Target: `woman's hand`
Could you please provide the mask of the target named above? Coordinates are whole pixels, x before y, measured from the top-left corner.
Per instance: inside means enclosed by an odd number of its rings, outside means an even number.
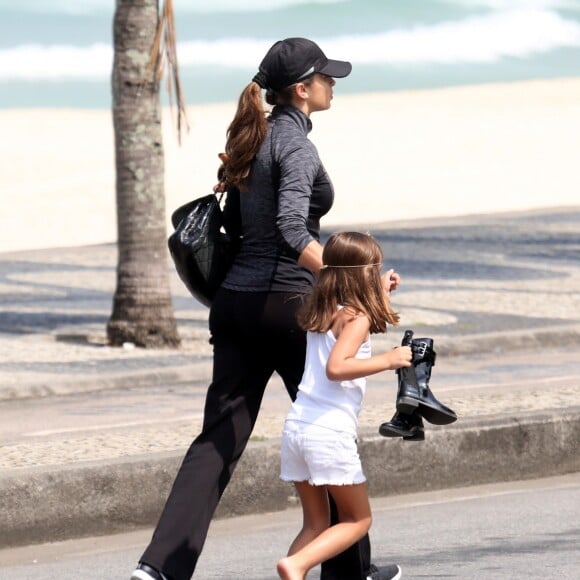
[[[225,192],[227,188],[227,184],[225,180],[225,166],[227,163],[227,155],[224,153],[219,153],[218,156],[222,163],[218,169],[217,176],[219,181],[213,188],[214,193],[221,193]]]
[[[392,292],[396,290],[400,284],[401,279],[399,274],[394,271],[394,269],[389,269],[382,277],[382,282],[386,292],[388,293]]]
[[[298,264],[316,273],[319,271],[323,264],[322,257],[323,247],[319,242],[312,240],[305,248],[298,259]]]

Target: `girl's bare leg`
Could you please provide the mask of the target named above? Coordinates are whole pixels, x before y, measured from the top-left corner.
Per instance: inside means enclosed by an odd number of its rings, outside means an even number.
[[[328,490],[335,500],[339,513],[339,523],[329,527],[305,545],[297,541],[300,537],[300,533],[293,545],[298,549],[278,562],[278,571],[282,580],[303,580],[308,571],[315,566],[337,555],[360,539],[368,532],[371,522],[371,513],[368,498],[366,484],[344,486],[328,486]],[[322,486],[319,490],[325,490]],[[299,549],[298,545],[303,545]]]
[[[301,530],[292,543],[288,552],[289,556],[297,552],[312,541],[322,532],[328,528],[330,519],[330,512],[326,487],[322,486],[313,486],[305,481],[303,482],[295,482],[295,486],[301,502],[303,513],[303,525]],[[289,558],[285,558],[278,563],[278,572],[281,578],[285,580],[302,580],[305,574],[286,565],[285,562]]]

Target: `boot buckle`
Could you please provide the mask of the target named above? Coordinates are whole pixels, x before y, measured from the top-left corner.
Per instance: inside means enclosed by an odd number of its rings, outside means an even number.
[[[427,342],[423,341],[424,342],[417,342],[413,344],[413,351],[419,355],[420,357],[424,357],[426,353],[428,346],[429,346]]]

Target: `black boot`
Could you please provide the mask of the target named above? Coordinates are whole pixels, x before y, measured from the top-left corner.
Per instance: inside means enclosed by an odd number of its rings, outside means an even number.
[[[382,423],[379,428],[379,433],[385,437],[401,437],[406,441],[423,441],[425,437],[424,427],[422,417],[416,412],[410,415],[405,414],[397,411],[389,422]]]
[[[435,363],[436,354],[433,348],[433,340],[429,338],[413,339],[413,332],[407,329],[402,342],[403,346],[411,346],[413,355],[411,367],[401,368],[397,370],[399,387],[396,406],[398,411],[409,415],[417,411],[424,419],[433,424],[442,425],[450,424],[457,420],[456,413],[436,399],[429,387],[429,382],[431,375],[431,370]]]

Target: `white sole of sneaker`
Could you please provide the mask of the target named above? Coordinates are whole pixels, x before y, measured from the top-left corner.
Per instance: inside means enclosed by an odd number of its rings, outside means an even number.
[[[400,580],[402,577],[402,570],[398,565],[397,567],[398,571],[396,575],[390,578],[392,579],[389,580]],[[371,576],[369,576],[368,575],[367,580],[372,580]]]
[[[143,570],[136,569],[132,574],[130,580],[154,580],[154,578],[149,574]]]

